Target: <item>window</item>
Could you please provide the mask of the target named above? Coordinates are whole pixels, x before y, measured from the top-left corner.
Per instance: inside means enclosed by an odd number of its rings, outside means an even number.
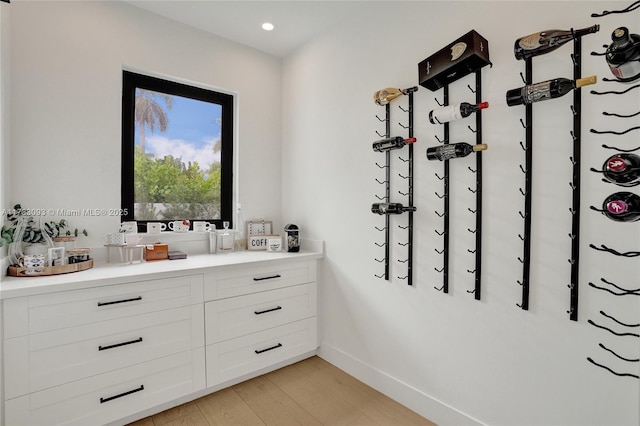
[[[145,230],[147,222],[167,222],[173,220],[206,220],[221,228],[222,221],[232,222],[233,156],[233,96],[201,88],[126,71],[123,71],[122,124],[122,206],[124,214],[122,220],[136,220]]]

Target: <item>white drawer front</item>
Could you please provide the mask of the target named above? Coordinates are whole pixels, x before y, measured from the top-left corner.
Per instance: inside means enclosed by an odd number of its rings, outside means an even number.
[[[316,261],[294,261],[241,268],[217,270],[205,276],[204,296],[207,301],[264,291],[316,281]]]
[[[29,297],[27,305],[29,326],[27,330],[30,334],[135,315],[188,305],[202,302],[202,291],[203,275],[162,279],[79,290],[68,291]]]
[[[112,320],[6,340],[5,362],[6,376],[5,381],[6,399],[48,388],[149,360],[189,350],[195,347],[204,346],[203,325],[204,318],[202,305],[190,306]]]
[[[207,380],[208,387],[233,379],[290,358],[317,349],[317,333],[316,318],[314,317],[238,338],[206,346]]]
[[[96,425],[108,423],[202,389],[204,388],[204,348],[197,349],[114,371],[10,400],[5,403],[5,419],[7,425]]]
[[[317,308],[316,283],[309,283],[295,286],[209,302],[205,303],[206,333],[206,343],[211,344],[292,322],[315,316]]]

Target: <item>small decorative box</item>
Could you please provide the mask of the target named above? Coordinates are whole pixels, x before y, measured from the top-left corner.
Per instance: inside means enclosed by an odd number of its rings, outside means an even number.
[[[168,260],[168,244],[154,244],[152,245],[147,245],[144,252],[146,261],[161,260]]]

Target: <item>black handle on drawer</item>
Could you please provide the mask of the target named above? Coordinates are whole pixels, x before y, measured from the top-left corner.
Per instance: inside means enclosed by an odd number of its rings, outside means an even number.
[[[258,315],[279,310],[283,309],[282,308],[281,306],[277,306],[277,307],[272,308],[261,311],[254,311],[254,314]]]
[[[144,385],[139,385],[141,386],[137,388],[120,394],[109,397],[104,398],[100,397],[100,404],[105,403],[110,401],[116,399],[135,393],[144,390]]]
[[[100,351],[106,350],[128,345],[141,342],[143,341],[143,340],[142,336],[137,339],[133,340],[116,344],[105,346],[99,346],[98,349]]]
[[[120,300],[108,302],[98,302],[98,304],[97,304],[99,307],[104,306],[116,304],[142,300],[142,296],[138,296],[133,298]]]
[[[279,343],[276,345],[265,349],[259,350],[255,350],[256,355],[257,354],[260,354],[268,351],[276,349],[283,346],[281,343]]]
[[[264,277],[257,278],[253,278],[254,281],[259,281],[272,279],[279,278],[282,276],[280,274],[276,274],[276,275]]]

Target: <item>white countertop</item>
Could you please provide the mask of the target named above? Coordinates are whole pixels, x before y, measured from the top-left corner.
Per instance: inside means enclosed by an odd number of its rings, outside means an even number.
[[[208,269],[244,264],[248,265],[281,260],[299,259],[303,260],[318,259],[323,257],[323,242],[318,242],[312,246],[297,253],[257,251],[246,251],[223,254],[203,254],[189,255],[187,259],[171,260],[164,260],[134,263],[95,263],[92,269],[73,273],[38,277],[16,277],[6,276],[0,283],[0,299],[5,299],[24,296],[108,285],[122,282],[124,280],[133,281],[153,279],[157,276],[167,277],[183,275],[187,272],[191,274],[201,273]]]

